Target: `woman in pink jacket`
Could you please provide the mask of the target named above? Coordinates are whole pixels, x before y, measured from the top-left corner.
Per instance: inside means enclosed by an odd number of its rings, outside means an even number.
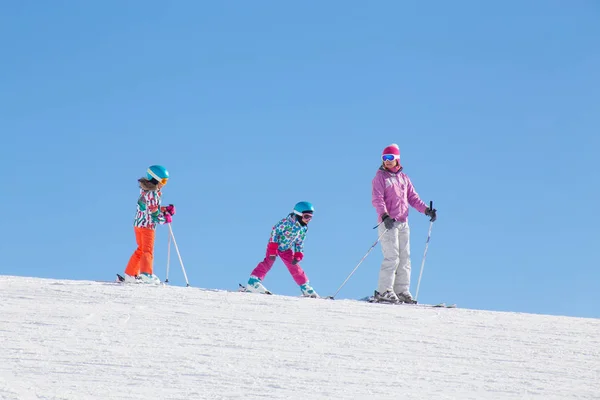
[[[418,211],[431,217],[431,222],[436,220],[436,210],[428,208],[416,192],[409,177],[403,171],[400,162],[400,151],[397,144],[393,144],[386,147],[382,153],[382,164],[378,170],[372,182],[372,203],[377,212],[379,225],[378,230],[381,240],[381,246],[384,258],[379,272],[378,288],[375,293],[376,301],[415,303],[409,290],[410,284],[411,267],[410,256],[410,232],[408,221],[409,205]]]

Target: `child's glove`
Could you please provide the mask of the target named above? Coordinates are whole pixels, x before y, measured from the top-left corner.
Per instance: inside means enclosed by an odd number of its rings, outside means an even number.
[[[277,257],[278,245],[279,247],[278,243],[274,242],[269,242],[267,249],[267,253],[270,259],[274,260]]]
[[[161,207],[161,211],[166,214],[167,213],[174,217],[175,213],[175,207],[173,204],[169,204],[169,205],[165,207]]]
[[[172,218],[171,214],[170,214],[166,212],[162,215],[164,215],[165,221],[165,222],[169,224],[172,223]]]
[[[292,264],[295,265],[299,263],[303,258],[303,253],[301,252],[298,252],[294,253],[294,258],[293,256]]]
[[[395,221],[396,221],[395,219],[388,217],[390,216],[386,213],[385,212],[382,216],[382,222],[383,222],[386,229],[392,229]]]

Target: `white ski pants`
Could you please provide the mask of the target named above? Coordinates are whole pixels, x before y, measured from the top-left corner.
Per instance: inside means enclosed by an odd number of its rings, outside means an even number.
[[[393,227],[384,234],[381,238],[381,247],[384,258],[381,265],[378,284],[378,292],[383,293],[388,290],[392,290],[396,293],[409,291],[411,271],[410,250],[410,231],[408,222],[400,222],[396,221]],[[380,236],[386,229],[383,223],[377,228]]]

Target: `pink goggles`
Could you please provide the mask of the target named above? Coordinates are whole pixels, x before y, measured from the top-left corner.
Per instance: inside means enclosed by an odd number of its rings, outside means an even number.
[[[399,159],[399,157],[398,155],[390,154],[386,154],[382,155],[382,160],[385,161],[392,161],[398,159]]]

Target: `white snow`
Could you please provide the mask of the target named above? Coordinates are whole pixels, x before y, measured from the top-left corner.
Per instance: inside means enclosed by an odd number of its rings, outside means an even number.
[[[600,399],[600,320],[461,309],[446,309],[370,304],[356,301],[294,298],[180,287],[135,285],[0,276],[0,399],[397,399]]]

